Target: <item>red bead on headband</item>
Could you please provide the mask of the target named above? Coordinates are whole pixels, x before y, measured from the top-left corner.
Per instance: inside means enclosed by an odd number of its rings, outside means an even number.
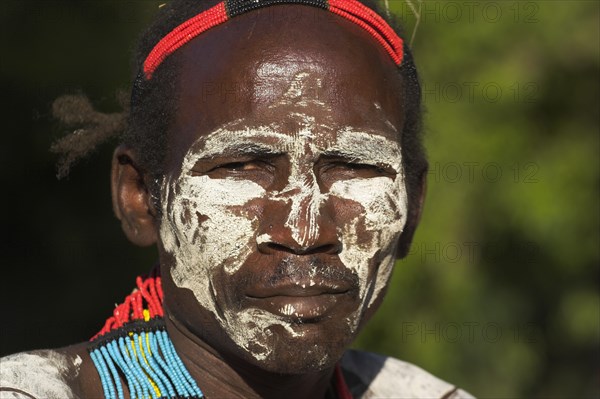
[[[202,33],[236,16],[252,10],[278,4],[303,4],[328,10],[356,24],[373,36],[392,58],[396,65],[400,65],[403,57],[403,41],[383,19],[375,12],[357,0],[226,0],[191,18],[178,26],[158,42],[148,55],[142,66],[146,80],[150,80],[154,72],[165,59],[179,48]]]

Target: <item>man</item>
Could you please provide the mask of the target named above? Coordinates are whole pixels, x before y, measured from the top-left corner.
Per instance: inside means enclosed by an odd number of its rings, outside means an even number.
[[[420,97],[414,65],[400,39],[380,17],[355,0],[333,2],[301,1],[270,7],[272,2],[218,2],[176,1],[168,5],[141,44],[138,79],[134,83],[128,129],[113,158],[112,187],[114,209],[128,239],[139,246],[157,245],[160,265],[146,278],[137,280],[138,289],[117,307],[100,333],[89,342],[61,349],[12,355],[2,360],[1,397],[63,398],[186,397],[230,398],[461,397],[471,396],[411,365],[392,358],[346,350],[383,300],[395,260],[405,255],[418,222],[424,191],[426,164],[418,137]]]

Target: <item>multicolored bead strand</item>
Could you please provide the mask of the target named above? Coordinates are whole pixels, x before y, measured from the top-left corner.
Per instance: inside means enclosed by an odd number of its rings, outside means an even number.
[[[133,399],[149,398],[162,399],[188,398],[193,399],[204,398],[204,395],[178,355],[165,327],[163,316],[164,312],[162,304],[163,296],[160,276],[155,270],[150,277],[144,278],[137,277],[137,289],[115,308],[113,315],[106,322],[102,330],[90,340],[88,348],[92,360],[99,374],[105,399],[126,399],[123,384],[127,385],[129,396]],[[339,364],[335,371],[333,381],[339,399],[352,399],[343,377]]]
[[[137,289],[115,308],[113,315],[106,322],[102,330],[91,339],[89,346],[90,356],[98,372],[105,398],[110,399],[124,399],[125,395],[122,380],[126,383],[131,398],[195,398],[204,398],[203,394],[179,357],[166,331],[163,318],[161,277],[156,273],[145,279],[137,277]]]

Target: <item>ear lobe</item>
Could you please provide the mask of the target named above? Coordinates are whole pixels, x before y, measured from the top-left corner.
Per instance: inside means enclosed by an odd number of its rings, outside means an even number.
[[[427,184],[426,178],[427,174],[427,169],[422,172],[420,177],[416,203],[413,207],[409,207],[409,212],[405,226],[399,241],[396,257],[397,259],[401,259],[407,256],[415,232],[420,220],[422,214],[423,206],[426,194]]]
[[[152,203],[152,199],[146,183],[144,173],[137,166],[134,154],[127,146],[122,145],[117,147],[113,155],[111,181],[112,200],[114,213],[121,222],[124,233],[131,242],[140,246],[149,246],[155,244],[157,240],[157,226],[156,213]]]

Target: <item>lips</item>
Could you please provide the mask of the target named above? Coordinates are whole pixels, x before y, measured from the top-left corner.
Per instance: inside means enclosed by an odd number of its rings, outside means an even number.
[[[348,278],[334,281],[328,280],[295,280],[288,278],[284,284],[273,286],[260,286],[249,289],[246,293],[248,305],[265,310],[282,318],[302,323],[316,322],[331,314],[341,307],[349,304],[354,296],[352,294],[355,290],[352,279]]]
[[[345,281],[337,282],[330,282],[310,280],[304,281],[300,280],[286,283],[277,286],[263,287],[253,287],[247,291],[247,296],[258,299],[263,299],[271,297],[307,297],[325,295],[331,295],[342,294],[348,291],[353,287]]]
[[[345,294],[323,294],[314,296],[277,296],[265,298],[254,298],[249,301],[253,306],[267,311],[281,318],[286,319],[292,322],[303,323],[315,323],[323,319],[332,314],[344,298],[349,297]]]

